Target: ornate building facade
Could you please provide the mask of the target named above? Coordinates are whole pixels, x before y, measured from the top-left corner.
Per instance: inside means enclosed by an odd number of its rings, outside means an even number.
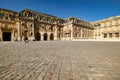
[[[91,23],[94,25],[94,38],[97,39],[110,39],[108,40],[113,39],[120,39],[120,16],[114,16],[116,17],[111,17],[101,20],[94,22]]]
[[[94,26],[92,24],[82,20],[72,17],[70,17],[65,19],[50,15],[38,12],[28,9],[24,9],[24,10],[19,12],[15,12],[10,10],[0,8],[0,41],[23,41],[26,36],[28,39],[28,40],[45,41],[63,40],[83,39],[90,39],[94,38]]]

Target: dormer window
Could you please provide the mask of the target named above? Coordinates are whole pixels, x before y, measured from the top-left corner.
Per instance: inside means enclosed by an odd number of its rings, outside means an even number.
[[[4,15],[4,13],[0,13],[0,19],[2,19]]]
[[[19,13],[19,16],[22,17],[22,15],[23,14]]]
[[[39,20],[39,16],[37,16],[36,19]]]
[[[102,26],[100,25],[102,24],[98,23],[93,25],[96,27]]]
[[[9,15],[10,19],[13,20],[15,19],[15,16],[13,15]]]
[[[42,16],[40,16],[40,20],[43,20],[45,18]]]
[[[56,21],[57,20],[53,19],[53,23],[56,23]]]
[[[68,23],[68,20],[65,20],[65,23]]]
[[[32,14],[32,17],[35,18],[36,18],[36,14]]]
[[[5,15],[4,14],[4,13],[0,13],[0,17]]]
[[[74,22],[74,19],[72,18],[71,17],[70,22]]]
[[[79,20],[77,20],[77,24],[79,24]]]
[[[31,17],[32,17],[32,15],[29,11],[28,16]]]
[[[98,25],[99,26],[101,26],[100,22]]]
[[[63,20],[61,20],[60,23],[63,24],[66,22]]]
[[[47,18],[47,22],[50,22],[50,18]]]
[[[27,13],[24,13],[25,18],[27,15]]]

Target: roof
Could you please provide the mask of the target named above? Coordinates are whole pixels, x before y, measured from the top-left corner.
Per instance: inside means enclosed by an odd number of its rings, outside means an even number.
[[[18,13],[16,11],[8,10],[9,9],[0,8],[0,10],[11,12],[13,12],[14,14]]]
[[[43,14],[49,16],[56,18],[58,18],[58,17],[51,15],[44,13],[39,12],[29,9],[25,8],[27,9],[22,10],[24,11],[25,10],[38,14]]]
[[[117,18],[120,18],[120,15],[116,16],[113,16],[106,18],[99,20],[92,22],[90,23],[99,23],[103,21],[110,20]]]

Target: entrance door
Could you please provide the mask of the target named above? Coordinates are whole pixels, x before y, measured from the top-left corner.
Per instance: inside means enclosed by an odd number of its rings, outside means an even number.
[[[11,41],[11,32],[3,32],[3,41]]]

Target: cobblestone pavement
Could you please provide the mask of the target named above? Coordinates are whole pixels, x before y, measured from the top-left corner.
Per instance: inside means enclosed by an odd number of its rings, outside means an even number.
[[[55,42],[49,41],[41,42],[30,42],[25,44],[24,42],[8,42],[0,43],[0,80],[120,80],[120,42],[98,42],[70,41],[53,41]]]

